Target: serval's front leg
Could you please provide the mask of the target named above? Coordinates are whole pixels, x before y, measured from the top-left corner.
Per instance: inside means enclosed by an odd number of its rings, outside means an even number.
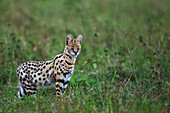
[[[64,80],[59,79],[58,81],[57,79],[56,86],[56,94],[58,98],[61,98],[62,92],[64,87],[63,86]]]

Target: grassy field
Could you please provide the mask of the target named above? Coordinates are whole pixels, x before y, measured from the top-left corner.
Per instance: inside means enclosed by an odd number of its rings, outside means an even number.
[[[34,0],[0,0],[0,112],[42,112],[46,113],[51,112],[97,112],[107,112],[111,113],[118,112],[133,112],[152,113],[163,112],[168,113],[170,109],[169,101],[170,91],[170,74],[169,70],[170,64],[170,45],[170,15],[169,0],[82,0]],[[67,33],[71,33],[75,38],[79,33],[83,33],[82,50],[77,60],[74,73],[68,86],[64,97],[60,100],[57,99],[55,93],[55,87],[47,88],[42,88],[38,90],[37,98],[26,97],[22,100],[17,98],[17,91],[19,90],[16,69],[21,63],[28,61],[44,61],[53,59],[57,54],[62,53],[65,46],[65,38]]]

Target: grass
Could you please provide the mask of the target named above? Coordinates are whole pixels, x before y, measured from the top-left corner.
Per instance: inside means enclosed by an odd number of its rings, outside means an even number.
[[[169,80],[169,48],[170,31],[169,0],[160,0],[130,0],[126,1],[118,0],[109,0],[105,1],[99,0],[88,0],[84,1],[80,0],[73,1],[61,0],[42,1],[16,0],[1,0],[0,3],[0,85],[0,112],[86,112],[150,112],[169,112],[169,91],[170,87]],[[38,61],[52,60],[57,54],[62,53],[65,45],[65,39],[67,32],[76,36],[81,32],[83,35],[82,50],[76,62],[74,73],[68,86],[65,95],[62,100],[58,100],[55,95],[55,87],[38,89],[37,98],[26,97],[22,100],[17,98],[17,91],[19,90],[16,72],[17,66],[24,62],[33,60]]]

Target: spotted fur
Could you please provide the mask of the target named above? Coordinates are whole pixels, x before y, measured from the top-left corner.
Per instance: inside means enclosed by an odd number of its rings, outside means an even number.
[[[65,48],[63,53],[56,56],[53,60],[49,61],[32,61],[21,64],[17,69],[17,73],[19,81],[20,87],[20,89],[18,93],[18,97],[21,98],[25,95],[27,96],[31,94],[36,94],[37,90],[38,87],[45,86],[50,86],[54,84],[56,85],[56,94],[59,98],[61,95],[61,93],[64,93],[64,89],[65,90],[72,75],[74,70],[74,65],[76,61],[76,59],[79,54],[81,50],[81,45],[82,37],[81,33],[76,39],[73,38],[71,34],[68,34],[66,38],[66,43]]]

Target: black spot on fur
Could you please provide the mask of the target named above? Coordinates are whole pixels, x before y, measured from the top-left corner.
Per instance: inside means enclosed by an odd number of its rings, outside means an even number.
[[[46,70],[46,73],[50,72],[48,71],[50,70]]]
[[[59,57],[58,55],[58,58],[62,57],[63,55],[62,53]]]
[[[49,74],[47,74],[47,77],[49,77]]]
[[[43,69],[47,68],[45,67],[47,66],[43,66]]]
[[[64,61],[62,60],[59,62],[62,63]]]
[[[26,78],[23,78],[23,81],[26,81]]]
[[[61,74],[63,71],[60,67]]]
[[[41,80],[41,77],[38,79]]]
[[[27,73],[30,74],[30,70],[29,69]]]
[[[57,76],[56,72],[55,74],[55,78]]]
[[[58,62],[56,62],[56,65],[58,65]]]

